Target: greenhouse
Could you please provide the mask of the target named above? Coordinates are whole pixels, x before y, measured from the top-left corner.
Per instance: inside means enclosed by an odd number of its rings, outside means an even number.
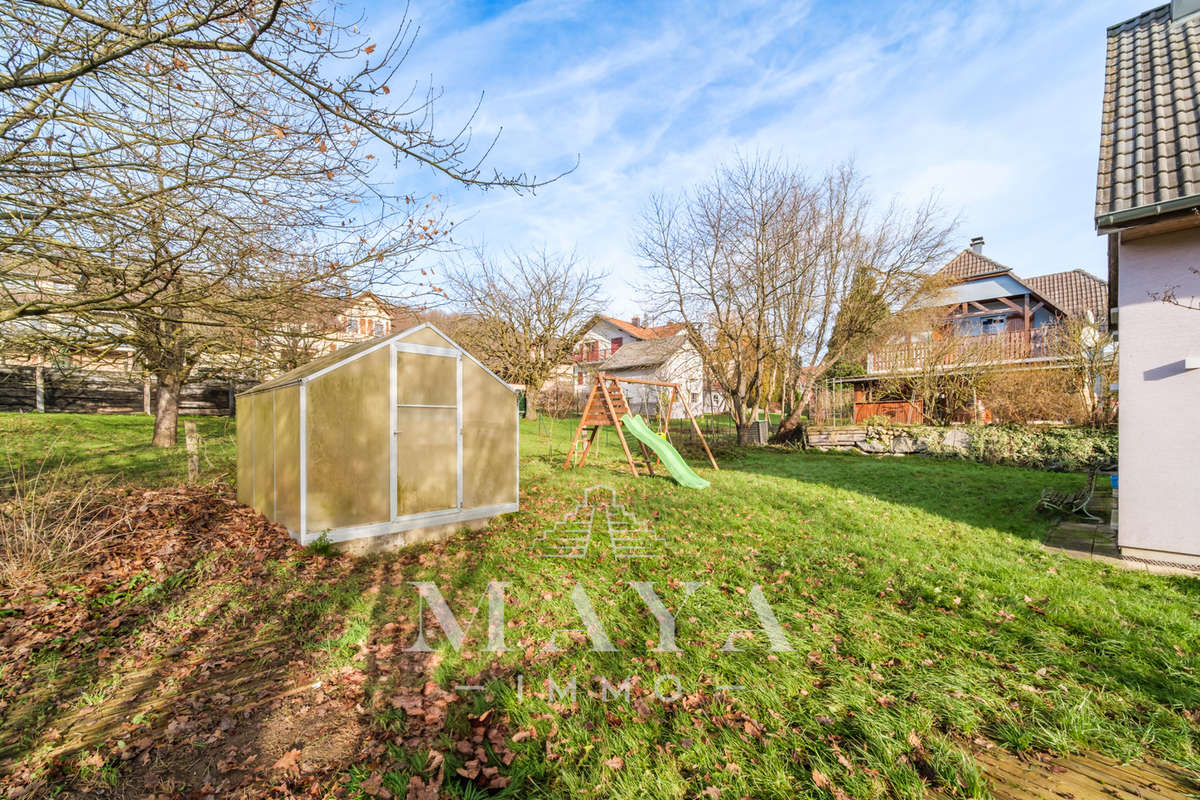
[[[237,396],[238,500],[284,526],[303,545],[322,537],[363,551],[442,537],[464,527],[482,527],[490,517],[518,509],[518,453],[517,398],[509,386],[432,325],[423,324],[409,330],[339,349]]]

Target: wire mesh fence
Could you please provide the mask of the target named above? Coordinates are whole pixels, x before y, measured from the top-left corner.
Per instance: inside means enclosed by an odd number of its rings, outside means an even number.
[[[852,384],[829,381],[814,391],[812,404],[809,410],[808,420],[811,424],[823,426],[853,425],[855,416],[854,405],[854,390]]]
[[[738,446],[737,428],[729,415],[714,415],[697,416],[695,429],[687,417],[672,419],[667,427],[669,441],[684,456],[691,459],[703,460],[707,458],[700,436],[715,454],[732,450]],[[556,460],[565,460],[581,418],[578,414],[552,417],[544,414],[539,416],[536,425],[536,444],[527,445],[536,454]],[[611,459],[625,460],[614,426],[600,427],[589,454],[589,462]],[[656,431],[662,430],[662,418],[646,414],[647,425]],[[627,444],[636,452],[637,442],[626,433]],[[778,427],[777,419],[771,426],[772,432]]]

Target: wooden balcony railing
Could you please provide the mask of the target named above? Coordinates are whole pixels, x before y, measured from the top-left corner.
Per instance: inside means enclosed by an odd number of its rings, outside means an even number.
[[[593,347],[583,346],[573,352],[572,357],[573,362],[578,363],[597,363],[605,360],[614,352],[610,346],[597,346]]]
[[[934,365],[950,368],[957,364],[978,363],[1011,363],[1054,358],[1060,351],[1064,330],[1062,325],[1051,325],[1029,330],[1013,331],[990,335],[952,337],[894,344],[882,347],[868,355],[867,372],[872,375],[919,370]]]

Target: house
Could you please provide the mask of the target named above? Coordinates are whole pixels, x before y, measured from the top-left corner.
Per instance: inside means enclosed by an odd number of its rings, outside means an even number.
[[[1200,0],[1176,0],[1109,28],[1107,35],[1107,70],[1102,114],[1095,217],[1097,232],[1108,237],[1110,285],[1114,291],[1112,320],[1120,335],[1120,511],[1118,543],[1124,557],[1200,565],[1200,517],[1195,506],[1200,480],[1200,270]]]
[[[19,318],[0,324],[0,411],[15,412],[33,411],[66,413],[151,414],[156,406],[158,389],[152,377],[144,372],[134,347],[122,341],[107,341],[101,336],[90,339],[93,329],[64,323],[56,314],[48,317]],[[71,296],[75,288],[57,264],[46,261],[9,260],[0,260],[0,295],[15,305]],[[235,391],[250,384],[240,373],[211,358],[197,368],[180,393],[180,412],[189,415],[232,415]]]
[[[612,317],[596,315],[575,349],[572,358],[572,374],[579,393],[586,394],[590,386],[587,377],[601,367],[605,361],[627,344],[672,336],[683,331],[686,326],[682,323],[673,323],[652,327],[642,327],[640,317],[635,317],[629,322]]]
[[[658,381],[679,384],[682,397],[694,415],[724,412],[726,408],[722,395],[709,389],[706,385],[702,359],[690,342],[686,333],[681,332],[673,335],[636,341],[623,345],[604,362],[603,372],[618,378]],[[624,384],[623,389],[631,410],[644,416],[654,416],[670,402],[668,394],[661,387],[639,384]],[[673,417],[682,418],[687,415],[681,403],[673,408]]]
[[[724,410],[724,401],[707,380],[701,358],[688,340],[685,323],[671,323],[655,326],[643,326],[641,318],[635,317],[630,321],[597,314],[573,352],[570,375],[577,398],[582,399],[590,391],[592,375],[599,371],[633,377],[680,383],[687,400],[696,415]],[[628,393],[632,407],[635,395],[639,400],[638,411],[651,409],[650,392],[631,389]]]
[[[362,341],[388,335],[401,329],[398,318],[405,310],[388,302],[369,291],[365,291],[355,296],[349,298],[337,312],[329,325],[330,330],[326,336],[326,342],[323,352],[333,352],[342,347]]]
[[[1081,269],[1025,278],[983,254],[984,238],[975,237],[968,248],[957,254],[936,276],[945,286],[939,290],[938,306],[943,310],[929,330],[913,332],[879,347],[867,355],[865,376],[843,380],[854,387],[854,418],[857,423],[879,414],[898,422],[920,422],[924,416],[921,401],[914,403],[896,396],[896,385],[903,385],[902,376],[933,370],[951,372],[964,366],[971,359],[984,359],[988,365],[1016,369],[1058,368],[1064,364],[1059,345],[1065,333],[1063,322],[1071,318],[1090,320],[1101,330],[1106,326],[1107,283]],[[987,409],[976,399],[974,409],[963,410],[967,419],[989,420]]]

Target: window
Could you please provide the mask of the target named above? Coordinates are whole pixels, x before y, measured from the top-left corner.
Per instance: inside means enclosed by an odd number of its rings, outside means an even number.
[[[615,337],[610,340],[611,349],[611,353],[616,353],[623,343],[623,337]]]
[[[356,333],[358,329],[358,319],[351,317],[346,318],[345,332],[351,334]]]
[[[1005,332],[1007,324],[1007,315],[994,316],[984,317],[981,321],[981,333],[984,335],[990,335]]]
[[[383,335],[384,331],[384,322],[381,320],[375,320],[373,324],[373,336],[379,336]]]

